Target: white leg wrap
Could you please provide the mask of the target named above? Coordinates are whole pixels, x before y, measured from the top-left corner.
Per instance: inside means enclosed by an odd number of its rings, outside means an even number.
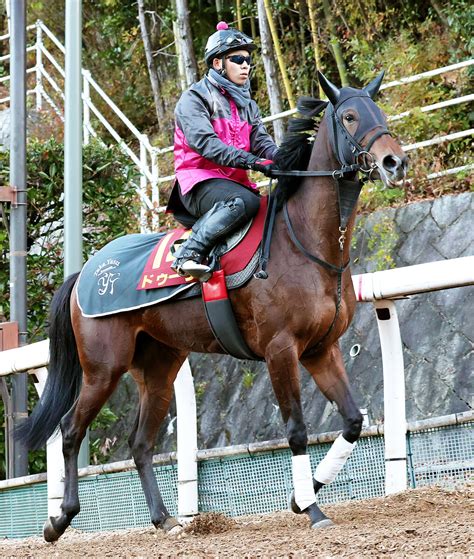
[[[309,455],[292,456],[292,470],[295,500],[296,503],[301,510],[305,509],[316,501],[316,497],[314,492],[311,468]]]
[[[333,481],[342,468],[355,447],[356,443],[350,443],[345,440],[341,434],[334,442],[325,457],[318,465],[313,476],[319,483],[327,484]]]

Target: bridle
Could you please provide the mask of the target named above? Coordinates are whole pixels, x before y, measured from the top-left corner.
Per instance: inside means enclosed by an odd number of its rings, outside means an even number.
[[[370,98],[368,94],[350,95],[335,105],[328,103],[325,115],[328,121],[332,150],[340,165],[339,169],[318,171],[284,170],[274,170],[271,174],[269,189],[269,200],[262,241],[260,259],[260,270],[253,275],[258,279],[267,279],[266,267],[269,259],[271,239],[276,215],[276,197],[272,190],[272,179],[279,177],[330,177],[335,181],[339,205],[339,249],[340,261],[339,265],[327,262],[314,255],[306,249],[297,237],[290,218],[286,200],[283,206],[283,214],[289,235],[293,243],[305,257],[329,271],[337,273],[336,304],[335,315],[327,331],[314,347],[304,355],[317,351],[332,330],[338,318],[342,299],[342,276],[350,263],[350,259],[344,263],[343,255],[348,223],[356,204],[364,182],[371,180],[373,171],[377,168],[374,156],[369,152],[373,145],[382,135],[392,135],[384,123],[376,122],[362,125],[363,121],[361,117],[356,136],[351,135],[344,126],[337,113],[342,104],[354,97]],[[371,135],[367,143],[363,147],[360,142],[368,133],[375,129],[375,133]],[[369,109],[363,104],[365,111],[369,115]],[[374,105],[383,119],[381,111]],[[359,173],[365,176],[359,179]]]
[[[364,180],[370,180],[372,172],[376,169],[375,159],[370,151],[376,141],[383,135],[392,135],[383,123],[375,123],[371,126],[361,126],[363,120],[357,130],[357,136],[352,136],[344,126],[337,112],[342,105],[350,99],[357,97],[363,99],[370,99],[369,95],[353,95],[334,105],[329,102],[326,111],[326,117],[329,121],[328,128],[331,135],[331,143],[332,149],[340,165],[339,169],[324,171],[278,170],[272,171],[272,178],[277,178],[281,176],[308,177],[332,177],[335,181],[347,175],[359,173],[365,175]],[[359,142],[372,130],[379,128],[370,138],[364,147]],[[361,162],[362,158],[371,161],[365,167]]]

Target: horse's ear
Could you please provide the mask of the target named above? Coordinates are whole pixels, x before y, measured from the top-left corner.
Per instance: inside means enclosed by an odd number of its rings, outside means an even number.
[[[319,82],[323,91],[327,96],[330,102],[334,105],[338,102],[340,96],[340,92],[338,88],[333,84],[319,71],[317,73]]]
[[[380,88],[385,72],[383,69],[380,74],[375,78],[366,86],[363,89],[373,100],[375,96],[376,96]]]

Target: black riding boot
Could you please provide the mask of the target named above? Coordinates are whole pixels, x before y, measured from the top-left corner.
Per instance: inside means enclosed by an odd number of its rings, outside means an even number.
[[[245,204],[241,198],[235,198],[225,202],[218,202],[196,222],[188,239],[182,243],[176,252],[174,261],[171,268],[181,275],[189,275],[201,281],[206,281],[211,277],[212,272],[210,267],[202,263],[218,240],[239,227],[246,221]]]

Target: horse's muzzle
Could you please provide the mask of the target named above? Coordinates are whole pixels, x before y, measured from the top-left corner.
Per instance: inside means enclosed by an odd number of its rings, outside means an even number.
[[[408,159],[406,155],[401,158],[394,154],[390,154],[385,156],[382,161],[382,166],[384,173],[388,180],[391,184],[395,184],[401,181],[406,177],[408,165]]]
[[[382,180],[386,187],[392,187],[396,186],[405,179],[408,167],[408,159],[406,155],[400,157],[394,154],[388,154],[383,157],[383,159],[376,162],[377,171],[380,178]]]

